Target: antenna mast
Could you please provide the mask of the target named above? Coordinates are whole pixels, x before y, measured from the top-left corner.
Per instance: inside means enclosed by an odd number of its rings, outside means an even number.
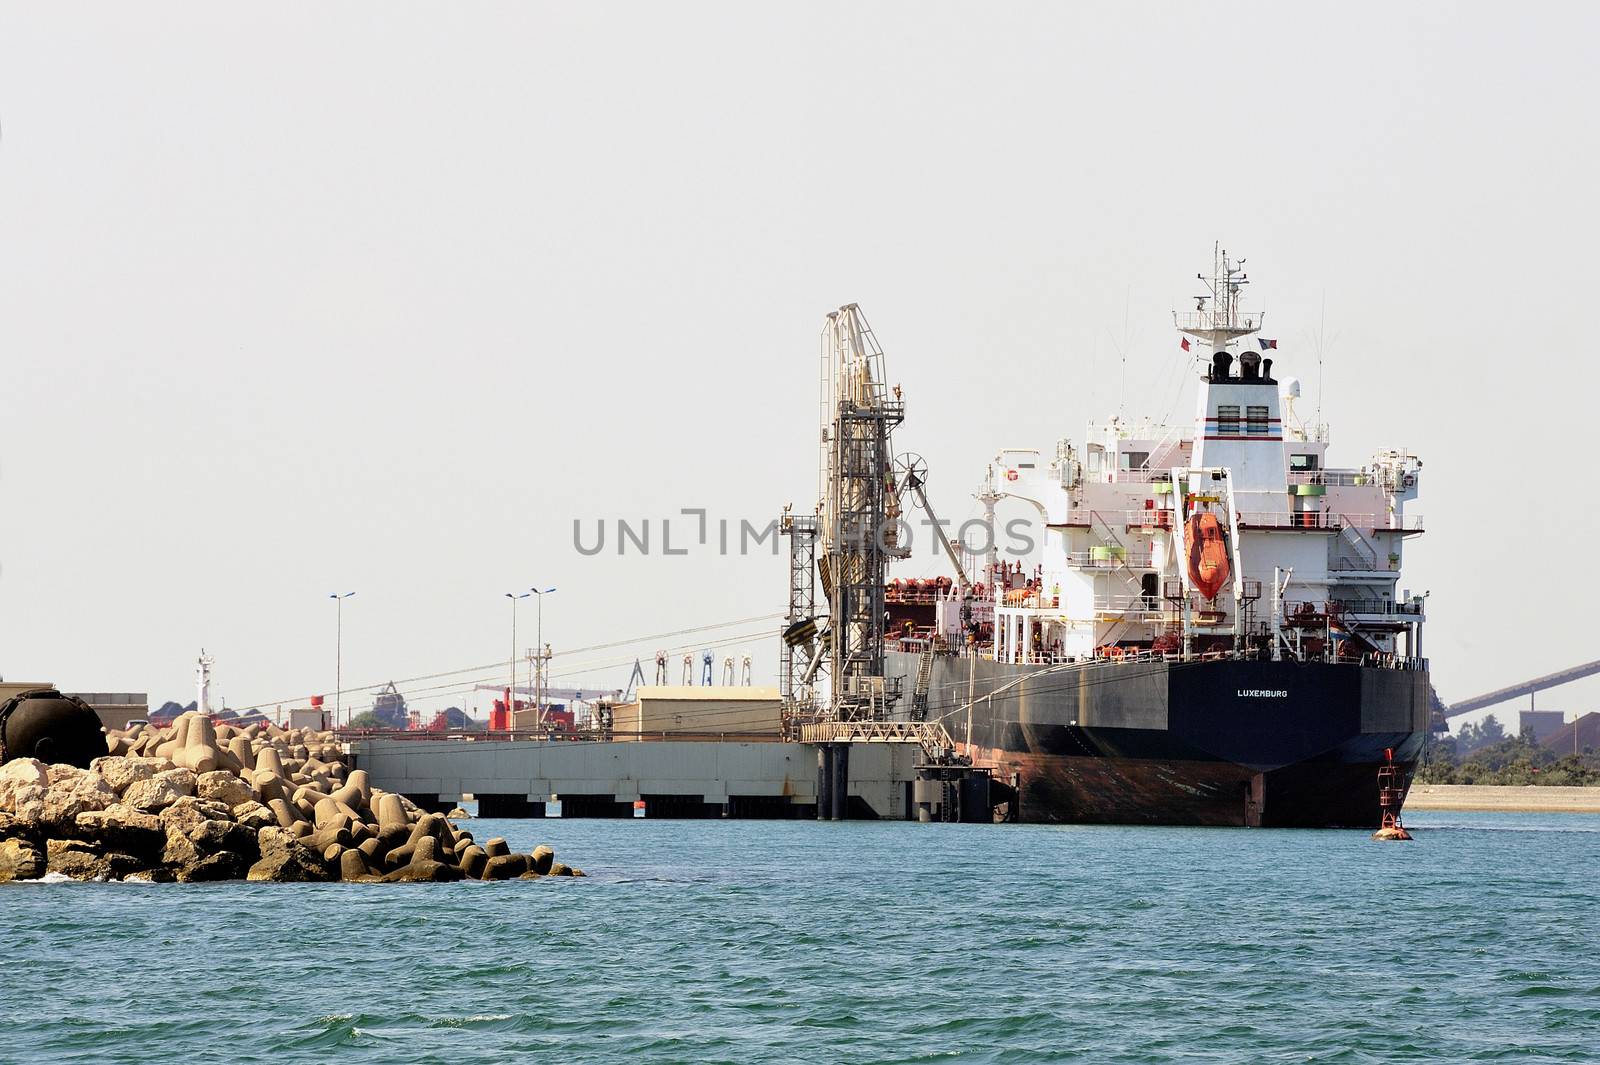
[[[1264,314],[1247,317],[1241,317],[1240,304],[1243,287],[1250,282],[1243,268],[1246,259],[1232,260],[1217,243],[1214,247],[1214,264],[1212,276],[1196,275],[1209,292],[1196,295],[1196,309],[1191,312],[1174,312],[1175,325],[1180,331],[1208,345],[1212,351],[1224,351],[1241,338],[1258,332],[1263,325]]]

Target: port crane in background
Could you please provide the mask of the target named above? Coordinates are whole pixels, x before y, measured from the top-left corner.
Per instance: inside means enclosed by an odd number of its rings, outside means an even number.
[[[1532,698],[1537,692],[1569,683],[1600,673],[1600,660],[1596,660],[1535,678],[1451,704],[1442,711],[1446,720],[1525,696]]]

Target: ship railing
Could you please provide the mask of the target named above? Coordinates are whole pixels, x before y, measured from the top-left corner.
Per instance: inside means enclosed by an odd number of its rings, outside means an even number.
[[[1173,521],[1173,511],[1166,507],[1156,507],[1133,509],[1108,509],[1078,507],[1069,509],[1063,522],[1057,524],[1066,526],[1089,527],[1097,521],[1112,527],[1121,526],[1125,528],[1170,528]]]
[[[1147,648],[1101,647],[1091,655],[1075,655],[1042,652],[1013,654],[1007,661],[1011,664],[1060,665],[1077,663],[1134,664],[1228,661],[1270,661],[1270,651],[1264,647],[1252,647],[1237,651],[1225,648],[1185,653],[1180,650],[1161,651]],[[1304,663],[1328,663],[1357,664],[1370,668],[1382,668],[1403,671],[1426,671],[1430,666],[1427,658],[1387,653],[1365,654],[1360,659],[1341,655],[1332,647],[1317,652],[1302,651],[1297,655],[1289,648],[1284,649],[1284,661],[1298,661]],[[992,661],[992,648],[985,644],[981,649]]]
[[[1049,665],[1068,664],[1078,660],[1077,658],[1057,652],[1032,652],[1024,653],[1018,652],[1012,656],[1011,663],[1016,664]]]
[[[1421,617],[1424,612],[1422,606],[1414,602],[1401,601],[1336,599],[1331,602],[1339,612],[1347,614],[1378,616],[1400,615]]]
[[[1425,671],[1428,667],[1428,660],[1424,658],[1387,653],[1364,654],[1358,663],[1364,667],[1391,669],[1399,671]]]
[[[1343,514],[1319,510],[1296,512],[1282,511],[1239,511],[1240,526],[1248,528],[1337,530],[1348,527],[1374,532],[1388,531],[1421,532],[1425,529],[1422,515],[1371,514]],[[1077,507],[1068,509],[1063,521],[1051,524],[1057,527],[1090,527],[1097,521],[1113,527],[1136,528],[1171,528],[1174,518],[1171,508],[1157,507],[1138,509],[1107,509]]]
[[[1309,470],[1289,471],[1287,484],[1294,485],[1307,484],[1346,487],[1357,487],[1377,484],[1375,475],[1368,471],[1352,469],[1319,469]]]
[[[633,741],[694,742],[740,742],[776,741],[782,738],[779,731],[751,731],[731,732],[682,730],[674,731],[637,731],[621,730],[614,727],[603,729],[580,729],[575,731],[512,729],[501,730],[483,729],[415,730],[343,728],[333,730],[336,742],[347,743],[368,740],[479,742],[602,742]]]
[[[896,590],[892,588],[885,588],[885,603],[893,603],[919,605],[928,605],[935,604],[946,597],[939,593],[931,591],[908,592]]]
[[[1125,549],[1113,548],[1111,552],[1122,551],[1115,557],[1097,557],[1094,550],[1074,552],[1068,554],[1066,560],[1070,567],[1080,569],[1115,569],[1125,567],[1136,569],[1150,569],[1153,565],[1151,553],[1127,553]],[[1108,552],[1100,552],[1102,556]]]
[[[1408,515],[1342,514],[1325,511],[1290,512],[1286,511],[1242,511],[1237,515],[1242,528],[1272,528],[1338,530],[1347,527],[1375,532],[1386,531],[1420,532],[1424,529],[1422,515]]]
[[[1155,595],[1133,594],[1129,595],[1101,596],[1095,598],[1095,614],[1142,615],[1154,615],[1157,619],[1164,614],[1166,608],[1162,599]]]
[[[1003,592],[1003,601],[997,602],[995,606],[1005,609],[1058,609],[1060,604],[1060,595],[1049,595],[1037,590],[1016,589]]]
[[[1397,601],[1350,599],[1334,599],[1324,601],[1304,600],[1286,600],[1283,604],[1285,619],[1292,622],[1296,617],[1319,620],[1325,615],[1337,618],[1346,614],[1373,616],[1405,615],[1421,617],[1424,613],[1423,607],[1415,602],[1402,600]]]
[[[1171,481],[1170,469],[1151,467],[1140,467],[1138,468],[1120,468],[1107,471],[1109,475],[1106,483],[1144,484]]]
[[[1399,567],[1395,561],[1380,558],[1374,562],[1359,558],[1353,558],[1342,555],[1335,560],[1333,569],[1340,572],[1367,572],[1371,573],[1386,572],[1395,572]]]
[[[1196,334],[1200,333],[1231,336],[1241,336],[1259,332],[1259,326],[1254,319],[1248,319],[1242,324],[1224,308],[1213,310],[1173,312],[1175,325],[1181,331]]]
[[[929,757],[936,757],[954,749],[954,742],[943,725],[938,721],[927,722],[872,720],[849,721],[831,720],[816,720],[808,722],[797,722],[799,742],[815,744],[843,742],[856,743],[898,743],[917,744]]]

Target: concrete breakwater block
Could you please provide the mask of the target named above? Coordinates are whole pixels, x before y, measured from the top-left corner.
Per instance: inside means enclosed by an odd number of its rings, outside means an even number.
[[[339,879],[352,882],[367,880],[372,877],[372,872],[361,852],[355,849],[343,851],[339,859]]]
[[[219,726],[190,712],[165,728],[143,725],[102,735],[107,753],[80,765],[17,758],[0,766],[0,880],[35,879],[49,870],[79,879],[135,879],[148,882],[195,882],[246,878],[254,881],[443,882],[467,878],[509,880],[561,867],[549,847],[518,855],[500,837],[481,846],[443,814],[426,813],[404,797],[377,789],[364,771],[348,769],[332,736],[301,729]]]
[[[481,875],[482,880],[504,880],[518,877],[530,870],[529,856],[521,854],[504,854],[488,858]]]
[[[469,845],[460,856],[459,864],[466,876],[473,879],[483,879],[483,872],[488,861],[488,857],[485,851],[475,845]]]

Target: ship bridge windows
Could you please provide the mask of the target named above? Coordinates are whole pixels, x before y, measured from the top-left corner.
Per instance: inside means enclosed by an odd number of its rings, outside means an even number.
[[[1315,454],[1290,454],[1289,468],[1293,472],[1312,472],[1319,469],[1319,457]]]
[[[1148,463],[1150,455],[1149,451],[1122,451],[1120,455],[1120,469],[1127,471],[1143,469]]]
[[[1266,435],[1269,430],[1269,408],[1264,405],[1251,405],[1246,407],[1247,433],[1254,435]]]
[[[1240,407],[1236,405],[1219,405],[1217,411],[1217,434],[1223,436],[1232,436],[1239,435],[1240,429]]]

